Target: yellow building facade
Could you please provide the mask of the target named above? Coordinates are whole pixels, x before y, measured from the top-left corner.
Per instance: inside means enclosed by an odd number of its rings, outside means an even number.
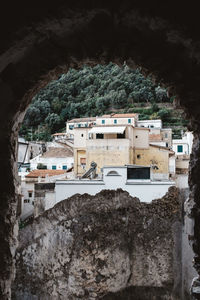
[[[106,126],[95,126],[91,128],[78,128],[74,130],[74,171],[77,176],[81,176],[89,169],[92,162],[97,163],[97,168],[96,172],[100,174],[104,166],[121,166],[133,164],[143,166],[150,166],[154,179],[169,179],[169,156],[174,152],[165,147],[149,144],[149,128],[138,128],[131,125],[121,126],[122,125],[116,126],[108,125]]]
[[[135,160],[134,164],[144,166],[151,166],[152,174],[153,172],[153,177],[159,179],[167,179],[169,175],[169,156],[173,154],[173,151],[172,151],[165,147],[154,145],[149,145],[149,149],[135,149]]]

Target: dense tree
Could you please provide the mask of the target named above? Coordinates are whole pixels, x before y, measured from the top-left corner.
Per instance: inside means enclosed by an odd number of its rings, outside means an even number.
[[[168,112],[164,111],[159,112],[159,108],[155,103],[162,102],[170,102],[165,89],[155,85],[150,77],[144,77],[139,69],[132,70],[125,64],[121,67],[110,62],[108,65],[84,66],[80,70],[69,69],[68,73],[60,75],[58,79],[51,82],[36,95],[27,111],[21,131],[21,135],[26,136],[31,128],[34,137],[38,136],[38,133],[34,135],[37,131],[38,125],[41,125],[47,133],[46,136],[47,140],[53,132],[65,127],[65,121],[76,117],[93,116],[99,115],[121,109],[124,111],[136,112],[134,105],[143,106],[149,103],[151,108],[141,111],[141,118],[150,118],[151,114],[155,114],[151,117],[160,116],[164,121]]]

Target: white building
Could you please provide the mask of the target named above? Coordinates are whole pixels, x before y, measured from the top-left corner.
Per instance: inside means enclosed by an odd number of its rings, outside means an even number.
[[[96,125],[129,125],[136,126],[136,125],[138,118],[138,114],[130,113],[124,114],[120,114],[112,113],[112,114],[94,117],[82,118],[77,118],[66,122],[66,133],[68,138],[73,138],[73,134],[74,134],[73,130],[76,128],[90,128]]]
[[[22,220],[25,219],[34,213],[34,209],[35,189],[35,183],[40,183],[55,182],[57,178],[58,179],[66,179],[67,175],[66,171],[62,170],[34,170],[30,172],[29,172],[21,182],[21,215],[20,217]]]
[[[183,135],[182,139],[173,139],[172,141],[172,145],[173,151],[174,151],[176,155],[190,155],[192,151],[193,136],[192,132],[188,132],[188,131]]]
[[[120,188],[126,191],[133,197],[138,197],[140,201],[150,203],[154,199],[160,198],[164,196],[168,190],[169,187],[175,185],[175,182],[171,181],[151,181],[150,167],[135,166],[131,166],[111,166],[103,168],[103,178],[98,180],[90,180],[86,179],[78,180],[56,180],[56,184],[55,188],[56,192],[56,199],[55,204],[59,202],[72,196],[77,193],[82,194],[87,193],[91,195],[94,195],[102,190],[108,189],[111,190],[115,190]]]
[[[158,120],[141,120],[137,121],[137,126],[140,127],[144,127],[152,129],[152,128],[161,129],[162,129],[162,120],[160,119],[156,119]]]
[[[41,164],[47,169],[58,170],[67,170],[73,167],[74,160],[73,153],[73,152],[70,147],[62,147],[56,148],[58,147],[51,147],[53,148],[49,148],[49,150],[42,155],[37,156],[31,160],[30,161],[30,169],[32,170],[37,169],[38,165]]]
[[[19,137],[18,140],[18,163],[22,164],[29,163],[30,156],[29,151],[29,142],[27,141],[23,138]]]
[[[56,133],[52,134],[53,140],[56,141],[61,141],[61,142],[66,140],[68,136],[67,133],[63,132],[65,133]]]
[[[73,135],[73,129],[79,127],[77,128],[86,127],[91,127],[96,124],[96,117],[88,117],[86,118],[78,118],[70,120],[66,122],[66,134],[67,134],[69,138],[70,136],[71,135]],[[72,136],[70,137],[74,137]]]
[[[23,138],[19,137],[18,140],[18,163],[21,165],[30,163],[30,159],[40,154],[44,151],[44,147],[45,147],[44,143],[39,143],[31,141],[27,141]]]
[[[132,113],[126,113],[122,114],[112,113],[114,114],[105,115],[97,117],[96,118],[96,125],[131,125],[134,127],[135,127],[138,119],[138,114]]]

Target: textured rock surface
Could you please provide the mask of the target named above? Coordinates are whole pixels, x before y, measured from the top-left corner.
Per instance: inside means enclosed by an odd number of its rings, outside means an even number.
[[[154,200],[152,204],[140,203],[138,199],[130,197],[128,193],[121,190],[113,191],[103,191],[95,196],[83,195],[76,195],[56,205],[55,209],[50,209],[20,232],[19,239],[19,246],[16,256],[16,264],[17,270],[15,283],[13,289],[13,299],[98,299],[109,293],[115,293],[129,287],[139,287],[141,298],[150,300],[155,298],[150,297],[151,288],[156,292],[151,295],[158,295],[163,299],[180,299],[180,279],[181,253],[180,249],[181,229],[181,205],[178,190],[173,187],[163,199]],[[142,294],[141,286],[146,288]]]

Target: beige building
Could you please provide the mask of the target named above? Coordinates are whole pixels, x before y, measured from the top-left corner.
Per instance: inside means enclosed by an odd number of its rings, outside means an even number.
[[[170,128],[165,128],[161,129],[157,128],[152,128],[154,129],[150,129],[149,140],[150,138],[150,143],[155,145],[167,147],[171,148],[172,146],[172,129]]]
[[[101,174],[104,166],[121,166],[133,164],[143,166],[147,166],[151,167],[154,180],[155,179],[168,179],[170,171],[170,158],[175,153],[165,146],[166,144],[162,135],[160,128],[154,128],[157,139],[158,142],[163,141],[163,145],[151,145],[152,135],[152,129],[145,127],[135,127],[137,118],[137,114],[113,114],[96,118],[96,124],[92,127],[75,127],[73,131],[74,133],[74,172],[77,176],[81,176],[89,169],[92,162],[96,162],[97,166],[96,170],[97,174]]]
[[[114,114],[105,115],[98,117],[96,117],[96,124],[97,126],[102,125],[106,125],[104,126],[111,125],[131,125],[135,127],[138,120],[138,114],[132,113],[122,114],[112,113]]]
[[[150,144],[148,149],[136,149],[135,152],[135,164],[138,165],[142,165],[147,166],[147,165],[151,166],[152,171],[153,175],[153,179],[161,179],[159,180],[165,179],[169,179],[169,174],[174,171],[170,171],[170,156],[174,156],[174,152],[168,148],[166,147],[161,146],[153,145]]]
[[[121,166],[127,164],[132,164],[134,160],[134,149],[137,148],[147,149],[149,145],[148,135],[149,129],[143,128],[135,128],[131,125],[123,126],[114,125],[116,126],[96,126],[92,128],[79,128],[74,131],[74,171],[76,175],[81,175],[89,168],[92,161],[97,162],[97,173],[101,173],[101,169],[106,165],[112,165]]]
[[[86,166],[86,143],[89,137],[88,135],[88,131],[92,128],[85,127],[81,128],[76,128],[78,127],[74,128],[74,173],[77,175],[83,174],[85,172]]]

